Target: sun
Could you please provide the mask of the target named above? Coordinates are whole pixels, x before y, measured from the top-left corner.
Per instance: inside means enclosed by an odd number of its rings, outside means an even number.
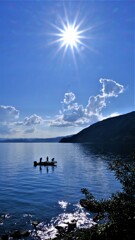
[[[60,43],[61,41],[61,47],[63,47],[63,46],[67,49],[69,46],[71,49],[72,51],[74,47],[75,48],[77,49],[78,45],[78,44],[82,44],[80,40],[82,36],[80,34],[82,33],[78,31],[78,26],[73,26],[75,25],[66,24],[68,25],[64,25],[64,29],[60,29],[60,33],[58,34],[60,38],[59,39]]]
[[[81,50],[86,46],[84,42],[85,37],[86,39],[85,32],[89,30],[89,29],[82,28],[83,22],[83,21],[78,22],[77,19],[77,18],[72,22],[71,20],[70,22],[67,16],[65,21],[61,19],[60,18],[60,23],[57,25],[52,24],[52,25],[55,29],[56,33],[55,31],[52,35],[55,36],[56,39],[50,43],[52,44],[56,44],[58,45],[57,52],[58,52],[63,49],[64,53],[63,55],[65,55],[68,50],[70,50],[75,61],[75,54],[76,52],[80,53]]]

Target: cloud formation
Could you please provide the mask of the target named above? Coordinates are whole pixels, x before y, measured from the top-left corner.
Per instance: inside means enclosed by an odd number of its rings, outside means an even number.
[[[13,122],[17,120],[19,117],[19,112],[16,108],[12,106],[8,106],[0,105],[0,134],[4,135],[7,134],[11,134],[15,132],[15,128],[14,130],[12,127]]]
[[[29,134],[35,132],[36,128],[36,126],[44,122],[44,120],[42,119],[43,118],[35,114],[31,115],[30,117],[26,117],[22,123],[23,123],[24,127],[24,132],[25,134]]]
[[[43,120],[41,117],[35,114],[31,115],[30,117],[26,117],[24,120],[24,125],[27,125],[28,126],[40,124]]]
[[[29,117],[25,117],[24,121],[19,121],[19,112],[16,108],[12,106],[8,106],[0,105],[0,134],[3,135],[9,135],[21,132],[22,133],[33,133],[35,130],[37,125],[41,124],[43,121],[42,117],[38,116],[39,115],[34,114]]]
[[[65,93],[63,102],[66,104],[69,104],[75,100],[75,98],[76,98],[74,93],[72,92],[68,92],[70,93]]]
[[[80,105],[76,102],[75,103],[76,98],[75,94],[72,92],[65,93],[63,102],[63,108],[64,109],[60,110],[60,115],[56,117],[56,119],[51,122],[51,126],[59,126],[57,127],[64,126],[86,126],[98,121],[104,118],[102,115],[102,111],[108,104],[108,99],[112,98],[113,97],[118,97],[119,94],[123,93],[125,89],[123,85],[121,85],[115,81],[110,79],[104,79],[102,78],[98,81],[102,84],[101,88],[100,93],[95,96],[93,96],[89,97],[88,102],[86,106]]]
[[[109,103],[111,98],[116,98],[125,91],[124,86],[111,79],[105,79],[101,78],[99,81],[101,85],[101,88],[98,94],[94,96],[90,96],[86,105],[84,106],[76,101],[75,93],[71,92],[64,93],[64,98],[62,102],[61,101],[62,106],[59,112],[59,115],[55,116],[55,118],[51,120],[47,119],[44,119],[36,114],[25,117],[23,121],[19,119],[19,110],[12,106],[8,106],[0,105],[0,134],[3,136],[7,136],[11,135],[18,136],[25,136],[25,134],[31,134],[41,132],[47,127],[51,126],[52,127],[85,127],[105,118],[103,114],[103,109],[107,107]],[[109,116],[105,117],[109,117],[119,115],[116,111]]]
[[[15,107],[11,106],[6,106],[0,105],[0,122],[5,122],[12,121],[18,118],[19,118],[19,112]]]
[[[98,81],[102,84],[102,88],[101,90],[103,97],[116,97],[120,94],[124,92],[124,87],[125,86],[121,85],[115,81],[110,79],[104,79],[102,78]]]

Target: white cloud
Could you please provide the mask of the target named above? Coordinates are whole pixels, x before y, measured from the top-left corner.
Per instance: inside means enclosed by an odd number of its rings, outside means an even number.
[[[17,120],[19,117],[19,112],[16,108],[12,106],[8,106],[0,105],[0,134],[3,135],[8,135],[16,132],[16,128],[15,130],[12,126],[13,122]]]
[[[0,105],[0,122],[5,122],[12,121],[18,118],[19,118],[19,112],[16,108],[12,106],[8,106]]]
[[[41,124],[44,123],[44,120],[42,119],[43,118],[35,114],[34,114],[29,117],[25,117],[24,121],[23,122],[23,130],[24,134],[30,134],[35,132],[36,128],[36,126]],[[21,125],[21,121],[19,124]]]
[[[53,127],[67,127],[72,126],[70,122],[66,121],[63,120],[63,115],[58,117],[54,120],[50,121],[50,126]]]
[[[65,108],[63,112],[63,120],[66,121],[74,122],[80,118],[82,118],[84,115],[84,110],[82,105],[79,105],[76,103],[73,104],[68,106],[68,108]]]
[[[63,102],[61,103],[65,103],[62,110],[59,111],[60,114],[56,118],[53,122],[52,120],[50,126],[59,126],[57,127],[64,126],[87,126],[92,124],[104,118],[102,114],[102,110],[107,107],[108,103],[108,99],[114,97],[118,97],[119,94],[123,93],[125,89],[123,85],[121,85],[115,81],[110,79],[104,79],[103,78],[99,79],[99,81],[102,85],[100,93],[95,96],[91,96],[88,101],[88,104],[85,106],[80,105],[76,102],[73,101],[77,98],[73,92],[71,92],[65,93]]]
[[[9,136],[8,135],[16,134],[18,131],[16,127],[15,126],[14,122],[1,122],[0,125],[0,134],[4,136],[5,135]]]
[[[40,124],[43,120],[41,117],[35,114],[31,115],[30,117],[26,117],[24,120],[24,125],[27,125],[28,126]]]
[[[40,124],[43,123],[43,119],[39,116],[35,114],[34,114],[29,117],[27,117],[23,120],[25,121],[19,121],[19,112],[15,107],[11,106],[6,106],[0,105],[0,134],[2,135],[6,135],[20,133],[20,134],[31,133],[35,131],[35,126]]]
[[[75,98],[76,98],[74,93],[72,92],[67,92],[69,93],[65,93],[63,102],[66,104],[69,104],[75,100]]]
[[[101,88],[102,96],[105,97],[116,97],[120,94],[124,92],[124,87],[125,86],[121,85],[115,81],[110,79],[105,79],[101,78],[99,81],[102,85],[102,90]]]
[[[103,95],[98,95],[96,96],[91,96],[88,101],[88,105],[86,106],[86,110],[87,114],[91,116],[92,115],[100,114],[99,113],[105,106],[106,108],[106,102],[105,97],[101,96]]]

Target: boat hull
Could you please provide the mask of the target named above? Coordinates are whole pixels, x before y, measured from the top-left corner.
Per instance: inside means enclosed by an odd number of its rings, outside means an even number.
[[[57,165],[57,161],[48,162],[50,161],[40,162],[34,161],[34,166],[56,166]]]

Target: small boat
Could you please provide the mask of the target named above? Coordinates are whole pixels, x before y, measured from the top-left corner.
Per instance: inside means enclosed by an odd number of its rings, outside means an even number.
[[[40,162],[34,161],[34,166],[39,166],[37,165],[42,166],[56,166],[57,165],[57,161],[47,161],[41,162],[43,161]]]

